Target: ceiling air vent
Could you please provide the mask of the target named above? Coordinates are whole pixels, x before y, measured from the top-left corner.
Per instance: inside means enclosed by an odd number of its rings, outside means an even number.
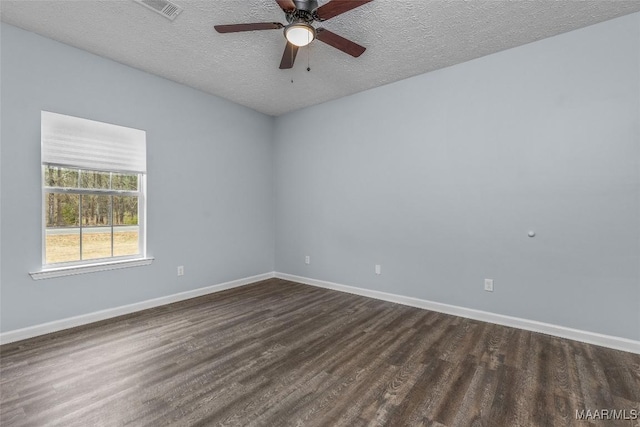
[[[159,14],[172,21],[181,13],[183,9],[179,6],[169,1],[165,0],[133,0],[136,2],[150,9]]]

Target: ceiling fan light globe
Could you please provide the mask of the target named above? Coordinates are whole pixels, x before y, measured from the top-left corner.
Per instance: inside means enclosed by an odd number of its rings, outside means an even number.
[[[288,40],[288,42],[296,46],[301,47],[305,46],[315,39],[315,29],[311,25],[298,23],[287,26],[284,31],[286,39]]]

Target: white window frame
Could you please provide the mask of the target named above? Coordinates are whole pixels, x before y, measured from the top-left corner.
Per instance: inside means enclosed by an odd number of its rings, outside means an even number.
[[[42,247],[41,270],[29,273],[34,280],[128,267],[147,265],[152,262],[153,258],[147,256],[147,229],[146,164],[145,155],[142,151],[143,158],[137,162],[142,163],[144,171],[136,170],[118,170],[114,168],[97,169],[84,167],[71,161],[58,164],[43,160],[41,164],[41,181]],[[46,258],[47,217],[45,209],[49,193],[61,193],[78,195],[79,208],[79,255],[82,259],[82,229],[87,227],[82,227],[82,195],[123,196],[138,196],[138,254],[108,257],[48,264]],[[111,181],[113,174],[119,174],[138,175],[138,190],[89,189],[80,187],[82,170],[93,172],[97,171],[108,173]],[[68,125],[67,121],[73,125],[77,123],[88,144],[94,143],[94,136],[90,134],[87,139],[86,128],[94,125],[121,133],[130,130],[134,132],[142,132],[137,130],[107,124],[43,111],[43,140],[50,131],[44,127],[45,118],[56,120],[59,116],[64,126]],[[45,181],[45,173],[47,166],[60,167],[78,171],[78,186],[73,188],[57,187],[49,187]],[[118,227],[113,225],[113,204],[109,208],[111,239],[111,251],[113,255],[113,229]],[[96,155],[91,154],[93,161],[101,161]],[[97,135],[96,141],[101,137],[104,141],[105,135]],[[134,155],[140,156],[139,150]],[[69,138],[75,138],[74,134]]]

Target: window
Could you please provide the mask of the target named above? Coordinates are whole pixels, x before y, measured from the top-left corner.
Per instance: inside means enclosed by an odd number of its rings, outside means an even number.
[[[52,264],[120,257],[142,256],[143,245],[141,240],[139,206],[141,200],[140,183],[142,174],[104,172],[44,165],[45,264]]]
[[[48,268],[93,265],[101,263],[145,258],[145,223],[146,135],[144,131],[42,111],[42,177],[43,199],[43,265]]]

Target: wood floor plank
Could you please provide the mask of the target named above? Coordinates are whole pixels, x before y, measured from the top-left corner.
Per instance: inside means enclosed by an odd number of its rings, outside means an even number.
[[[210,426],[378,426],[572,426],[603,425],[596,420],[576,420],[576,410],[640,410],[640,356],[540,334],[271,278],[262,282],[139,312],[0,347],[0,426]],[[630,421],[612,420],[605,425],[628,425]]]

